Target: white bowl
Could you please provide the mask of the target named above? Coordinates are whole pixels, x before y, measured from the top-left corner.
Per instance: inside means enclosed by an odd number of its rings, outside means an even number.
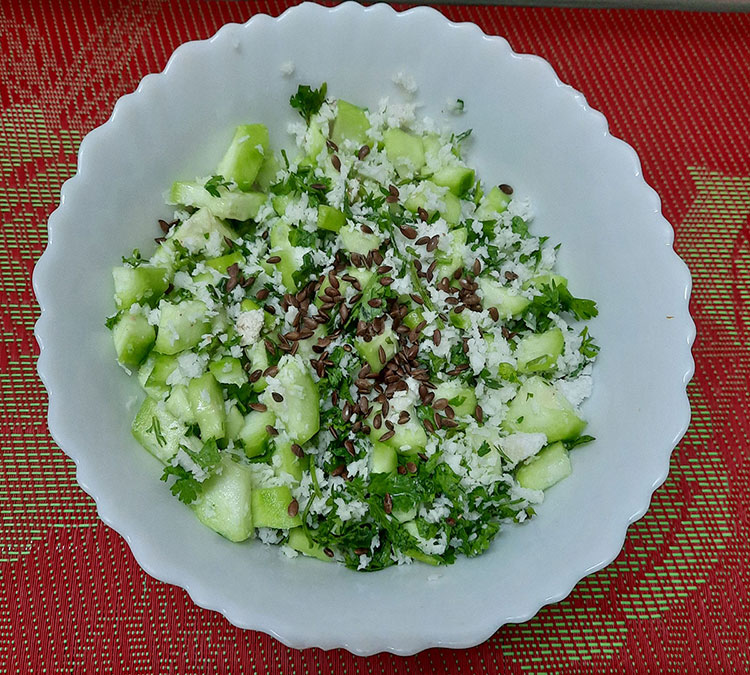
[[[661,215],[659,197],[643,180],[635,151],[609,134],[604,116],[588,107],[582,95],[562,83],[543,59],[514,53],[503,38],[485,36],[474,24],[452,24],[434,10],[421,8],[399,13],[382,4],[366,8],[350,2],[331,9],[307,3],[275,19],[259,14],[243,25],[226,25],[211,39],[180,46],[162,73],[145,76],[135,93],[120,98],[109,121],[86,136],[80,147],[78,173],[62,187],[61,204],[49,219],[49,244],[34,272],[34,287],[43,311],[35,330],[41,349],[38,370],[49,393],[49,427],[56,442],[76,462],[78,482],[95,499],[101,519],[124,536],[141,567],[154,577],[184,587],[198,605],[221,612],[236,626],[261,630],[294,647],[343,647],[365,656],[382,650],[406,655],[432,646],[467,647],[483,641],[504,623],[526,621],[544,605],[564,598],[581,578],[607,565],[620,552],[628,525],[646,513],[652,493],[667,477],[670,453],[687,428],[690,415],[685,389],[694,369],[690,351],[695,329],[687,310],[691,275],[672,249],[673,231]],[[149,251],[157,218],[170,216],[162,195],[173,179],[211,173],[238,122],[269,122],[275,148],[286,142],[286,122],[295,118],[287,102],[299,82],[315,85],[327,80],[330,94],[373,106],[382,95],[399,96],[391,77],[400,70],[415,77],[425,112],[439,118],[447,100],[464,99],[467,112],[453,119],[458,131],[473,127],[475,140],[469,158],[489,182],[509,182],[533,200],[537,214],[532,228],[563,243],[559,265],[576,293],[597,299],[601,314],[591,327],[602,349],[595,371],[595,394],[584,410],[596,442],[573,452],[573,475],[550,491],[535,520],[506,530],[483,556],[440,569],[417,564],[366,575],[310,559],[287,559],[257,542],[234,545],[201,525],[164,487],[157,462],[135,444],[129,430],[139,386],[118,368],[104,319],[112,310],[111,267],[136,246]],[[293,77],[282,77],[281,66],[290,61],[297,67]]]

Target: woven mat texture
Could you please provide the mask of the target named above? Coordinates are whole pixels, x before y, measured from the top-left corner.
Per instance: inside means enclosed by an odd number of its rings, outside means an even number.
[[[504,35],[516,51],[541,54],[609,120],[612,132],[632,144],[642,159],[645,178],[662,196],[664,214],[676,229],[676,247],[693,272],[692,312],[697,325],[696,374],[689,387],[693,411],[692,426],[674,453],[668,482],[656,492],[649,513],[630,529],[623,551],[608,568],[582,581],[565,601],[544,609],[525,625],[504,627],[485,643],[471,650],[430,650],[408,659],[385,654],[364,659],[343,651],[291,650],[264,634],[236,629],[219,615],[196,607],[183,590],[153,580],[138,567],[122,538],[98,521],[94,505],[76,484],[73,464],[52,441],[46,427],[46,394],[35,373],[37,350],[32,331],[39,312],[31,287],[31,270],[46,244],[46,219],[57,204],[61,183],[74,173],[78,145],[86,133],[106,120],[118,96],[133,91],[144,74],[161,70],[175,47],[186,40],[210,37],[225,21],[243,21],[259,11],[277,15],[287,6],[280,2],[187,1],[108,2],[0,1],[0,412],[0,673],[363,673],[750,672],[749,542],[750,329],[750,15],[521,8],[443,7],[449,19],[474,21],[487,33]]]

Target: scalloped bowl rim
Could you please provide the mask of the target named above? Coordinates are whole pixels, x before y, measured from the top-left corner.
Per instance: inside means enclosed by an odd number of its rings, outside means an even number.
[[[604,115],[589,107],[583,95],[561,82],[548,62],[536,56],[515,54],[503,38],[485,35],[475,24],[451,22],[434,9],[423,7],[397,12],[385,4],[365,8],[350,2],[330,8],[308,3],[287,10],[277,18],[257,14],[244,24],[226,24],[210,39],[188,42],[175,49],[162,73],[145,75],[135,92],[120,97],[109,120],[89,133],[80,144],[77,173],[62,186],[60,206],[49,217],[49,244],[34,269],[33,284],[42,311],[34,330],[40,349],[38,372],[49,394],[49,428],[54,439],[75,463],[78,484],[95,500],[101,519],[124,537],[139,565],[152,577],[184,588],[198,606],[220,612],[238,627],[262,630],[292,647],[342,647],[361,655],[384,651],[405,655],[433,646],[458,648],[472,646],[490,637],[502,624],[528,621],[545,605],[565,598],[582,578],[608,565],[621,552],[628,526],[647,512],[653,492],[667,477],[671,452],[689,427],[690,413],[686,387],[695,369],[690,350],[696,333],[688,308],[691,280],[687,267],[671,248],[674,232],[662,215],[659,196],[643,181],[639,159],[632,147],[610,135]],[[167,86],[175,66],[199,50],[236,39],[239,33],[262,30],[263,25],[286,26],[291,18],[303,16],[323,20],[367,21],[370,15],[388,21],[414,21],[445,31],[452,38],[461,39],[462,32],[491,45],[493,49],[516,62],[515,67],[536,68],[577,105],[581,118],[601,135],[600,145],[608,144],[620,162],[627,161],[642,197],[659,228],[653,237],[669,247],[663,262],[670,267],[683,300],[682,313],[675,316],[682,345],[675,345],[676,356],[673,404],[678,408],[671,428],[658,449],[661,466],[642,482],[636,506],[620,515],[620,522],[610,524],[610,549],[557,579],[556,591],[528,597],[525,609],[509,614],[501,609],[491,616],[477,617],[477,623],[462,629],[431,628],[422,626],[400,639],[363,635],[355,629],[347,636],[314,634],[290,618],[259,615],[250,607],[239,608],[216,598],[212,586],[176,561],[165,557],[143,535],[119,505],[103,492],[100,477],[88,470],[86,449],[75,441],[77,431],[59,410],[67,383],[57,376],[52,352],[61,350],[55,342],[55,316],[56,302],[53,275],[62,266],[60,242],[67,234],[64,228],[79,191],[86,185],[91,148],[117,134],[121,117],[126,117],[129,108],[147,104],[149,93]]]

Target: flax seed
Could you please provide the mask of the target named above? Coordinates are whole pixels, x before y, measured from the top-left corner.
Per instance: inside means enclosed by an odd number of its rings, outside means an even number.
[[[386,514],[390,514],[392,511],[393,504],[391,495],[387,492],[384,497],[383,504],[384,510]]]

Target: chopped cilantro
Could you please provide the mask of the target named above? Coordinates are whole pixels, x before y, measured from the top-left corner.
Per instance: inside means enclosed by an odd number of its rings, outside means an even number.
[[[166,445],[166,440],[162,432],[159,420],[157,416],[153,416],[151,425],[147,431],[153,434],[159,446],[163,446]]]
[[[123,256],[122,259],[123,264],[135,268],[142,264],[144,261],[138,248],[134,248],[131,255],[132,256],[128,257]]]
[[[119,311],[114,314],[106,318],[105,323],[106,327],[111,330],[117,324],[121,317],[123,313],[122,311]]]
[[[290,99],[290,103],[291,107],[297,110],[308,125],[311,119],[320,109],[326,97],[327,85],[324,81],[318,90],[313,89],[308,85],[299,85],[297,92]]]
[[[171,484],[170,489],[171,493],[184,503],[189,504],[196,500],[201,490],[201,483],[194,478],[191,472],[178,465],[167,465],[164,469],[161,480],[166,482],[170,476],[175,477],[175,481]]]
[[[225,179],[222,175],[213,175],[204,185],[205,190],[218,199],[221,195],[218,188],[222,187],[228,188],[233,184]]]

